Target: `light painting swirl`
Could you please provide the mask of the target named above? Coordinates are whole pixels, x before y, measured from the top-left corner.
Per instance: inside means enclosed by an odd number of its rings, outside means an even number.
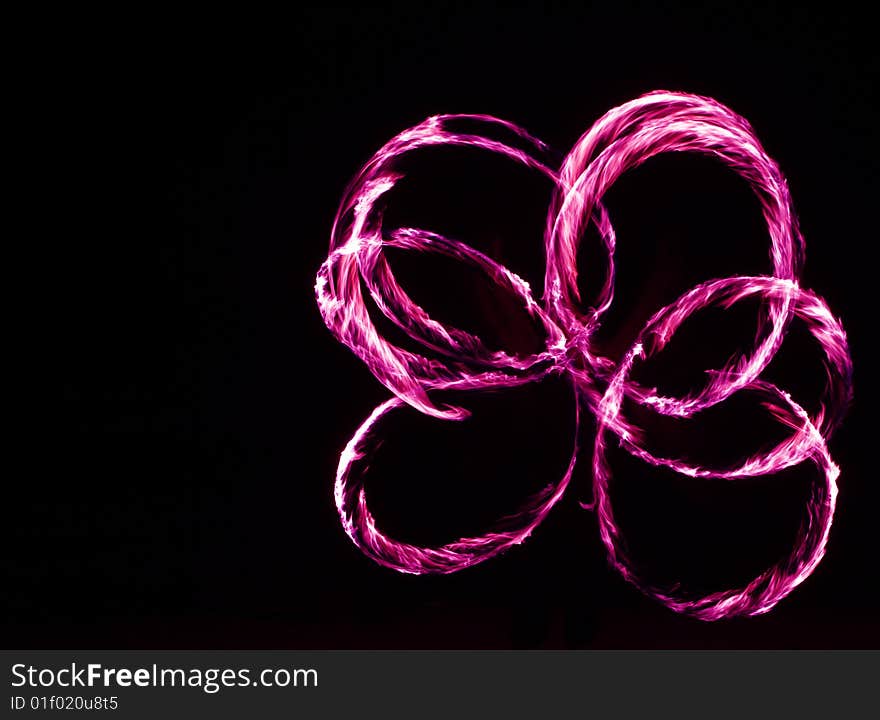
[[[485,115],[435,115],[394,137],[371,158],[347,188],[333,223],[329,256],[319,270],[315,289],[321,315],[334,336],[354,352],[394,397],[375,408],[342,451],[336,477],[335,502],[346,533],[360,550],[380,564],[405,573],[451,573],[483,561],[526,539],[564,494],[579,456],[576,440],[566,472],[485,533],[438,547],[421,547],[391,539],[380,530],[369,510],[363,485],[365,463],[380,437],[383,418],[407,405],[424,414],[449,421],[468,417],[465,408],[435,404],[432,392],[510,387],[536,381],[551,374],[568,376],[575,391],[575,417],[592,412],[598,422],[593,450],[593,507],[611,565],[640,590],[675,611],[706,620],[765,613],[811,574],[823,557],[835,509],[839,470],[830,457],[826,441],[841,422],[852,396],[852,365],[844,329],[823,300],[797,284],[805,250],[785,179],[764,150],[747,121],[711,98],[658,90],[609,111],[579,139],[557,170],[545,164],[546,146],[516,125]],[[718,159],[740,175],[757,195],[769,233],[772,276],[732,277],[702,283],[653,315],[619,363],[596,353],[590,342],[613,298],[615,233],[601,199],[619,176],[661,152],[696,151]],[[743,587],[694,597],[655,586],[643,577],[627,555],[608,492],[611,473],[605,451],[610,437],[642,461],[694,477],[727,480],[772,473],[810,459],[821,471],[791,553]],[[403,177],[397,159],[418,149],[436,145],[469,146],[500,154],[547,176],[555,186],[544,234],[546,261],[543,302],[536,301],[524,279],[463,242],[417,228],[383,228],[383,197]],[[502,288],[514,294],[545,330],[545,349],[527,357],[488,349],[478,336],[433,320],[399,285],[384,254],[387,247],[447,255],[479,269]],[[742,390],[758,393],[768,411],[791,431],[787,439],[729,469],[709,468],[651,454],[641,442],[639,430],[622,413],[624,398],[663,414],[686,419]],[[723,367],[707,374],[706,386],[684,397],[666,397],[631,380],[632,367],[660,351],[688,316],[708,306],[727,307],[747,297],[764,301],[754,345],[748,353],[733,355]],[[819,409],[812,417],[782,389],[761,378],[793,321],[804,323],[823,352],[827,381]],[[578,290],[577,251],[588,222],[595,223],[607,256],[607,274],[597,297],[585,305]],[[428,357],[386,341],[372,322],[363,289],[385,317],[431,353]],[[456,132],[452,126],[465,124],[481,132]]]

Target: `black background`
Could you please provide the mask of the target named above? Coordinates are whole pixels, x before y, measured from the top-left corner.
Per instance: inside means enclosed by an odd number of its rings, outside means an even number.
[[[9,647],[254,648],[876,647],[879,640],[875,516],[873,337],[877,62],[867,19],[839,4],[822,13],[793,10],[551,8],[517,11],[448,7],[400,10],[302,10],[276,18],[71,18],[35,43],[29,62],[41,72],[23,106],[33,139],[35,266],[30,294],[36,380],[28,460],[6,480],[9,527],[4,643]],[[313,296],[314,275],[326,254],[331,220],[347,180],[392,135],[433,113],[484,112],[515,121],[548,142],[561,156],[601,113],[646,91],[663,88],[711,95],[748,118],[789,181],[808,247],[803,284],[826,298],[849,332],[856,369],[855,404],[830,449],[842,469],[839,509],[826,558],[812,577],[767,616],[708,624],[679,617],[641,595],[608,569],[592,515],[576,503],[590,498],[587,450],[566,497],[527,543],[490,562],[449,577],[405,577],[370,563],[345,538],[332,507],[332,484],[338,453],[366,414],[388,394],[323,326]],[[439,543],[479,530],[564,469],[572,438],[570,390],[560,381],[458,400],[475,414],[461,425],[401,413],[374,464],[368,487],[376,518],[393,536]],[[769,271],[766,231],[755,200],[737,176],[703,157],[663,156],[621,179],[606,197],[619,240],[617,298],[598,339],[600,351],[617,358],[652,312],[702,279]],[[614,455],[616,507],[635,554],[655,578],[709,590],[748,580],[789,547],[813,473],[810,466],[733,485],[682,481]],[[386,220],[452,234],[486,250],[541,289],[541,235],[550,184],[510,163],[466,151],[432,151],[412,160],[411,174],[392,198]],[[540,343],[518,308],[483,281],[440,259],[393,256],[405,287],[437,317],[480,332],[499,347],[527,350]],[[705,313],[688,325],[643,377],[674,393],[692,387],[753,334],[755,308],[745,305],[726,315]],[[728,462],[780,433],[745,396],[691,424],[670,427],[645,418],[658,443],[707,461]],[[818,351],[797,330],[769,374],[814,409],[822,386]],[[587,238],[581,265],[588,291],[601,257]]]

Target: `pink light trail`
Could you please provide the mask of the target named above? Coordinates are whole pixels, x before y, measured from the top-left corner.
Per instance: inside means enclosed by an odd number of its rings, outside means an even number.
[[[319,270],[315,290],[322,318],[335,337],[357,355],[394,397],[375,408],[343,449],[337,471],[334,498],[345,532],[365,555],[404,574],[451,573],[486,560],[527,538],[562,497],[575,469],[579,450],[576,440],[566,472],[481,536],[466,537],[440,547],[421,547],[391,539],[379,529],[368,507],[363,482],[366,462],[381,436],[382,419],[405,405],[442,420],[465,420],[465,408],[434,404],[431,392],[512,387],[562,373],[574,388],[576,420],[586,409],[598,420],[592,458],[594,511],[610,563],[627,581],[674,611],[706,620],[765,613],[810,575],[823,558],[836,506],[838,470],[825,443],[841,422],[852,396],[852,365],[845,332],[824,301],[797,284],[805,250],[786,182],[775,162],[768,157],[747,121],[712,98],[657,90],[610,110],[582,135],[556,171],[540,160],[547,146],[516,125],[485,115],[434,115],[388,141],[357,174],[345,192],[333,223],[329,256]],[[719,159],[742,177],[758,196],[769,234],[773,276],[725,278],[702,283],[654,314],[619,363],[595,353],[590,340],[613,299],[615,232],[600,200],[620,175],[661,152],[695,151]],[[628,452],[647,463],[693,477],[727,480],[773,473],[810,459],[821,471],[791,553],[743,587],[691,598],[650,584],[628,557],[609,497],[610,468],[605,453],[611,435]],[[395,161],[416,149],[440,145],[469,146],[497,153],[542,173],[556,185],[544,233],[546,264],[543,303],[536,302],[525,280],[469,245],[418,228],[383,229],[383,196],[403,177]],[[434,321],[399,285],[383,253],[386,247],[444,254],[480,269],[500,287],[514,294],[546,332],[545,349],[526,358],[488,349],[476,335]],[[688,418],[742,390],[758,393],[770,414],[792,431],[787,439],[729,469],[706,468],[651,454],[640,442],[640,431],[622,415],[624,398],[664,415]],[[633,367],[660,351],[688,316],[708,306],[726,307],[751,296],[765,301],[753,349],[709,373],[704,388],[680,398],[664,396],[629,379]],[[803,322],[824,353],[826,384],[818,412],[811,416],[780,387],[759,378],[779,349],[791,320]],[[607,275],[598,296],[584,309],[578,288],[577,251],[588,221],[595,224],[607,254]],[[399,347],[384,339],[371,320],[362,290],[366,288],[380,313],[436,356],[428,357]],[[449,127],[464,119],[484,134],[456,132]],[[518,147],[491,136],[514,132]]]

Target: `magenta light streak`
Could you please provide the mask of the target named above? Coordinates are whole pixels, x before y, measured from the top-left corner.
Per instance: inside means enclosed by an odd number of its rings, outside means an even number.
[[[550,374],[567,374],[575,391],[575,420],[584,408],[598,418],[593,454],[593,505],[610,562],[630,583],[673,610],[707,620],[766,612],[811,574],[823,557],[835,510],[838,471],[825,443],[841,421],[852,396],[852,366],[845,333],[822,299],[797,285],[804,248],[785,179],[764,150],[747,121],[713,99],[658,90],[609,111],[581,137],[556,171],[544,163],[545,144],[511,123],[483,115],[434,116],[394,137],[363,167],[346,190],[333,224],[329,256],[319,271],[315,289],[321,314],[329,330],[358,356],[395,396],[375,409],[341,452],[333,496],[346,533],[360,550],[380,564],[405,573],[450,573],[483,561],[526,539],[564,494],[579,455],[576,441],[565,473],[484,534],[430,549],[397,541],[380,532],[368,508],[363,483],[367,462],[380,436],[383,418],[407,405],[435,418],[460,421],[469,415],[464,408],[434,404],[431,391],[510,387],[536,381]],[[620,175],[655,155],[670,151],[696,151],[720,159],[749,183],[759,199],[770,236],[773,277],[732,277],[702,283],[654,314],[619,363],[594,353],[590,339],[613,298],[615,233],[600,199]],[[691,598],[653,585],[641,576],[627,555],[608,495],[611,472],[605,457],[609,432],[620,446],[644,462],[694,477],[727,480],[772,473],[810,459],[824,476],[813,490],[792,553],[743,587]],[[545,229],[546,268],[544,302],[536,302],[525,280],[465,243],[416,228],[384,229],[382,197],[403,177],[395,162],[403,155],[420,148],[440,145],[469,146],[498,153],[545,175],[556,185]],[[386,247],[445,254],[476,267],[501,287],[513,293],[546,331],[546,349],[527,358],[488,349],[476,335],[436,322],[399,286],[383,253]],[[625,397],[665,415],[687,418],[720,402],[741,389],[759,394],[767,411],[792,431],[787,440],[728,469],[707,468],[653,455],[640,443],[640,432],[621,414]],[[753,349],[709,373],[705,387],[682,398],[662,396],[630,379],[631,368],[662,349],[686,318],[708,305],[727,307],[749,296],[765,301]],[[783,390],[759,377],[780,347],[790,321],[804,322],[824,353],[827,381],[819,411],[812,417]],[[587,222],[595,223],[607,254],[607,272],[600,293],[585,308],[577,286],[577,251]],[[406,350],[384,339],[373,324],[362,291],[365,286],[380,313],[432,353],[432,358]],[[465,134],[451,129],[461,119],[481,127],[481,134]],[[516,146],[492,137],[512,131],[519,139]]]

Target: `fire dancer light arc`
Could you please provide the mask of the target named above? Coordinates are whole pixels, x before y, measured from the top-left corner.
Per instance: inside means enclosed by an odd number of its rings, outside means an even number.
[[[514,124],[485,115],[436,115],[390,139],[365,165],[346,189],[332,227],[330,254],[319,270],[315,289],[322,318],[335,337],[353,351],[394,397],[375,408],[342,451],[336,477],[334,498],[345,531],[359,549],[380,564],[408,574],[451,573],[483,561],[526,539],[564,494],[579,456],[576,439],[566,472],[481,536],[464,538],[440,547],[421,547],[392,539],[379,529],[368,508],[363,483],[366,461],[379,440],[383,419],[407,405],[428,416],[459,421],[469,416],[464,408],[434,404],[433,391],[514,387],[555,374],[568,376],[574,390],[576,419],[586,410],[598,419],[592,459],[594,510],[611,565],[640,590],[675,611],[708,620],[767,612],[812,573],[824,555],[835,509],[838,471],[825,444],[842,419],[852,395],[852,365],[844,329],[823,300],[797,284],[805,250],[786,182],[745,119],[711,98],[658,90],[610,110],[580,138],[556,170],[544,162],[547,146]],[[613,299],[615,233],[601,198],[618,177],[656,154],[675,151],[699,152],[719,159],[746,180],[758,197],[770,237],[772,276],[724,278],[702,283],[653,315],[619,363],[597,354],[590,340]],[[609,497],[610,468],[605,451],[610,437],[643,462],[695,477],[728,480],[772,473],[810,459],[823,476],[815,483],[792,552],[745,586],[696,597],[649,582],[629,557]],[[441,145],[474,147],[499,154],[547,176],[555,185],[544,234],[546,261],[543,303],[534,300],[528,282],[463,242],[417,228],[384,229],[382,198],[403,176],[395,161],[420,148]],[[383,252],[388,247],[447,255],[475,267],[518,298],[547,333],[544,350],[525,357],[488,349],[477,336],[433,320],[399,285]],[[733,468],[709,468],[654,455],[642,445],[639,431],[621,412],[625,397],[664,415],[688,418],[742,390],[759,394],[765,408],[792,433],[774,448],[749,457]],[[667,397],[630,379],[633,367],[660,351],[688,316],[707,306],[727,307],[750,296],[764,301],[754,346],[748,354],[733,355],[723,368],[710,372],[704,388],[682,397]],[[781,345],[791,321],[804,323],[823,352],[827,381],[818,411],[811,416],[782,389],[760,377]],[[586,224],[595,224],[607,255],[606,277],[597,297],[584,306],[578,290],[577,252]],[[386,341],[373,324],[362,289],[367,289],[378,310],[412,339],[432,352],[431,358]]]

